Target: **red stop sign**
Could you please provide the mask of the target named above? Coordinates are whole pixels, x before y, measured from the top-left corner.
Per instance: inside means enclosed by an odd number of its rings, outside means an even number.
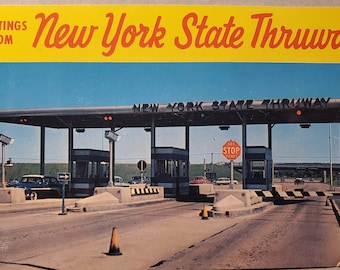
[[[222,153],[225,158],[229,160],[234,160],[238,158],[240,156],[241,152],[241,146],[235,141],[229,140],[231,141],[227,141],[222,147]]]

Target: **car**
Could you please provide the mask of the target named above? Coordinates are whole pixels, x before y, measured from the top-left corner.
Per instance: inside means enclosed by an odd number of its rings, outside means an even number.
[[[188,183],[191,184],[211,184],[212,182],[205,176],[196,176]]]
[[[230,184],[231,181],[229,177],[222,177],[218,178],[215,182],[215,184],[220,185],[226,185]],[[237,180],[233,180],[233,184],[238,184],[238,181]]]
[[[26,199],[35,199],[43,197],[61,197],[62,191],[62,183],[60,183],[56,177],[49,175],[27,174],[29,175],[23,175],[19,181],[12,183],[8,184],[7,187],[21,188],[25,189],[25,193]]]
[[[6,186],[9,187],[14,185],[18,183],[19,180],[17,179],[13,179],[9,180],[9,181]]]
[[[118,176],[114,176],[114,186],[128,186],[128,183],[125,183],[122,177]],[[109,186],[110,186],[110,181],[106,184]]]
[[[142,182],[141,180],[142,178],[141,176],[132,176],[129,182],[127,183],[132,184],[141,184]],[[144,176],[143,176],[143,184],[149,184],[149,185],[151,184],[151,180],[150,177]]]
[[[294,182],[295,185],[304,184],[304,182],[303,178],[299,178],[301,177],[297,178],[296,178]]]
[[[118,176],[114,176],[114,185],[123,185],[124,183],[124,181],[122,177]]]

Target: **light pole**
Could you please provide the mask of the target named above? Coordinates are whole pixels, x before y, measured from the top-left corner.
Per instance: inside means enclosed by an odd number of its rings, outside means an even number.
[[[114,184],[113,180],[114,178],[114,172],[113,168],[114,164],[114,142],[119,141],[121,137],[112,130],[106,130],[105,133],[105,138],[109,140],[110,155],[109,172],[109,181],[108,186],[113,186]]]
[[[332,126],[330,122],[329,127],[329,146],[330,162],[330,190],[332,189],[333,185],[333,154],[332,139],[340,139],[339,137],[333,136],[332,135]],[[340,150],[340,145],[339,148]]]
[[[332,133],[331,122],[329,125],[329,145],[330,161],[330,191],[333,185],[333,177],[332,160]]]
[[[2,145],[2,187],[4,188],[6,187],[5,176],[5,146],[14,142],[14,140],[2,134],[0,134],[0,141]]]
[[[203,161],[204,165],[203,163],[204,169],[204,175],[206,178],[206,169],[207,171],[206,165],[205,150],[206,143],[211,142],[216,140],[216,138],[211,138],[213,139],[210,139],[204,142],[203,147]]]

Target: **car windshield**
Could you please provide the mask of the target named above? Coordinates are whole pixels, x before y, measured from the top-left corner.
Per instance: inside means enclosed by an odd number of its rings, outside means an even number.
[[[44,179],[37,177],[23,177],[20,182],[23,183],[32,183],[43,182]]]

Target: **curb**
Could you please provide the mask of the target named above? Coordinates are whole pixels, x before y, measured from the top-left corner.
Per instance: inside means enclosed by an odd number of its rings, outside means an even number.
[[[150,200],[140,201],[132,203],[124,203],[108,204],[97,202],[99,203],[92,203],[86,204],[79,206],[67,207],[67,212],[91,212],[104,211],[117,210],[132,207],[142,206],[142,205],[154,203],[165,202],[170,200],[172,199],[158,199],[156,200]]]
[[[24,203],[10,203],[0,204],[0,213],[18,213],[27,211],[38,210],[57,210],[62,208],[62,203],[61,199],[42,199],[40,200],[27,201]],[[65,202],[65,208],[69,206],[74,204],[75,199],[66,199]]]
[[[336,202],[334,201],[336,200],[340,200],[340,196],[331,196],[327,198],[327,203],[330,203],[334,213],[340,227],[340,210]],[[340,266],[340,261],[339,264]]]
[[[79,198],[71,199],[65,202],[65,208],[66,212],[75,212],[73,213],[104,211],[117,210],[131,207],[135,207],[143,205],[152,203],[165,202],[172,200],[170,199],[147,200],[131,203],[108,204],[97,202],[92,204],[88,204],[77,207],[75,207],[75,202],[79,200]],[[44,210],[57,210],[62,208],[62,201],[46,201],[42,200],[28,201],[26,203],[16,204],[0,204],[0,213],[18,213],[27,211]]]

